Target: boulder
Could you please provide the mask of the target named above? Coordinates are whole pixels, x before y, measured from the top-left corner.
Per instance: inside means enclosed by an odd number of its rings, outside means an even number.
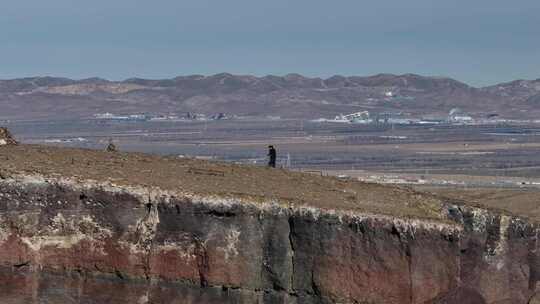
[[[1,127],[0,128],[0,146],[9,145],[16,145],[18,144],[16,140],[13,137],[7,128]]]

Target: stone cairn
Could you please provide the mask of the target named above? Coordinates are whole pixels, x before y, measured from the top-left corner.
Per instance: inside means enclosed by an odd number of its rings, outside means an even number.
[[[11,134],[7,128],[1,127],[0,128],[0,146],[11,145],[17,145],[18,143]]]

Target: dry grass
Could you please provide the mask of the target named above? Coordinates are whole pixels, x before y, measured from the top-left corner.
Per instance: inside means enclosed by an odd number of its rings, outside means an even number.
[[[119,184],[132,185],[155,186],[163,189],[188,191],[193,193],[235,197],[247,197],[256,201],[273,199],[284,203],[303,204],[324,209],[334,209],[381,214],[402,217],[440,219],[441,200],[434,196],[420,193],[407,188],[344,180],[333,177],[325,177],[279,169],[188,159],[182,159],[135,153],[110,153],[102,151],[30,145],[0,147],[0,170],[5,172],[38,173],[49,176],[62,176],[105,181],[109,180]]]
[[[416,189],[430,192],[443,197],[465,201],[471,204],[493,209],[502,210],[528,218],[540,223],[540,190],[536,189],[526,189],[478,188],[455,188],[443,187],[423,186]]]

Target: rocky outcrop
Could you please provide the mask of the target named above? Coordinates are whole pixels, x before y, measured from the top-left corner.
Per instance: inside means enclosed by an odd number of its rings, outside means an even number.
[[[0,146],[11,145],[15,145],[19,144],[17,142],[11,134],[8,129],[1,127],[0,128]]]
[[[10,303],[352,303],[525,303],[534,298],[540,271],[537,240],[539,232],[538,226],[517,217],[472,207],[447,203],[442,211],[447,219],[443,221],[402,218],[348,211],[326,210],[272,201],[263,202],[189,194],[139,186],[121,186],[93,181],[46,177],[35,174],[13,174],[0,180],[0,296]]]

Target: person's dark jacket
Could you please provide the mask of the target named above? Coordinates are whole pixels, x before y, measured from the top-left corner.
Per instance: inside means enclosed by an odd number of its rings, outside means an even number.
[[[276,155],[277,157],[276,149],[274,147],[270,147],[269,150],[268,154],[269,160],[268,166],[271,167],[275,168],[276,166]]]

